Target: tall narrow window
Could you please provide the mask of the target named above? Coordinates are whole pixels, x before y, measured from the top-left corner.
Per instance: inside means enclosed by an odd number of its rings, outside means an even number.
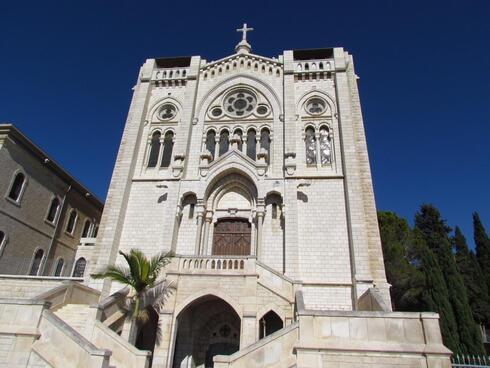
[[[92,233],[92,237],[95,237],[93,238],[97,237],[99,227],[98,224],[94,224]]]
[[[170,166],[173,148],[174,142],[174,136],[173,132],[169,131],[165,134],[164,138],[163,149],[163,153],[161,167],[162,167],[166,168]]]
[[[152,135],[150,151],[148,163],[148,167],[156,167],[160,150],[161,143],[160,142],[161,133],[157,131]]]
[[[227,152],[229,148],[229,133],[227,130],[223,130],[220,134],[219,151],[219,156],[221,156]]]
[[[80,258],[76,261],[72,276],[75,277],[83,277],[86,265],[86,261],[84,257]]]
[[[73,234],[76,224],[77,218],[77,214],[76,210],[72,210],[70,213],[68,221],[66,227],[66,232],[70,234]]]
[[[330,133],[328,127],[324,126],[323,125],[320,129],[320,154],[321,164],[323,165],[330,164],[332,161],[332,149]]]
[[[313,128],[312,127],[308,127],[305,132],[305,139],[306,159],[306,163],[309,165],[316,164],[316,143],[315,132]]]
[[[41,249],[39,249],[35,252],[34,257],[29,273],[29,275],[33,276],[37,276],[39,271],[42,260],[44,255],[44,251]]]
[[[19,201],[22,191],[25,180],[25,175],[22,173],[17,173],[14,179],[8,195],[9,198],[17,202]]]
[[[270,134],[269,130],[264,128],[263,130],[262,128],[260,139],[260,147],[265,149],[267,152],[267,161],[265,162],[269,163],[270,161],[270,142],[271,142],[270,138]]]
[[[206,148],[212,156],[213,160],[215,157],[214,158],[215,154],[216,139],[216,134],[213,130],[209,130],[206,137]]]
[[[84,224],[83,231],[82,229],[82,234],[81,236],[82,238],[87,237],[89,236],[89,232],[91,224],[91,221],[87,219]]]
[[[61,276],[62,270],[63,270],[64,262],[63,258],[60,258],[57,263],[56,266],[54,273],[54,276]]]
[[[58,198],[56,197],[54,197],[51,201],[46,220],[52,223],[54,223],[56,219],[57,214],[60,206],[60,202]]]
[[[255,130],[251,129],[247,132],[247,156],[251,158],[252,160],[256,160],[256,134]]]

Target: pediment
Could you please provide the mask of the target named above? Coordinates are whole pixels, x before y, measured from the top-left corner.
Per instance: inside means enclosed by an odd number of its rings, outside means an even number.
[[[202,176],[213,176],[217,173],[223,171],[233,168],[249,173],[253,177],[257,178],[265,174],[268,166],[264,159],[263,162],[256,162],[235,148],[231,148],[230,150],[220,157],[207,165],[200,165],[200,171]]]

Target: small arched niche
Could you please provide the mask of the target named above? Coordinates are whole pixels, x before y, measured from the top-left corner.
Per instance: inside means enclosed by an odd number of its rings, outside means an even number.
[[[271,310],[264,315],[259,321],[259,340],[283,328],[284,326],[282,319],[275,312]]]

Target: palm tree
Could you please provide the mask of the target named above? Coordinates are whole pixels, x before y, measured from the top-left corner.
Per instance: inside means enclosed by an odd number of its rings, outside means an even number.
[[[120,283],[129,287],[132,291],[128,308],[128,316],[132,321],[129,337],[129,342],[135,345],[137,331],[137,327],[145,323],[149,319],[148,310],[152,306],[158,314],[158,312],[174,288],[171,284],[167,283],[165,279],[158,280],[161,270],[170,263],[173,256],[173,252],[159,253],[148,259],[139,249],[131,249],[129,253],[119,252],[124,258],[128,265],[110,266],[100,273],[92,274],[91,277],[95,279],[109,279]]]

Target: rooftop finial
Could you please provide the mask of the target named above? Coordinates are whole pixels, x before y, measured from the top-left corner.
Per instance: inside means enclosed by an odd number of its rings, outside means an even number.
[[[238,32],[242,32],[242,39],[237,45],[235,49],[237,53],[249,53],[251,50],[251,46],[247,41],[247,32],[249,31],[253,31],[254,29],[250,27],[251,28],[247,28],[247,24],[245,23],[244,23],[242,28],[238,29],[235,30]]]

